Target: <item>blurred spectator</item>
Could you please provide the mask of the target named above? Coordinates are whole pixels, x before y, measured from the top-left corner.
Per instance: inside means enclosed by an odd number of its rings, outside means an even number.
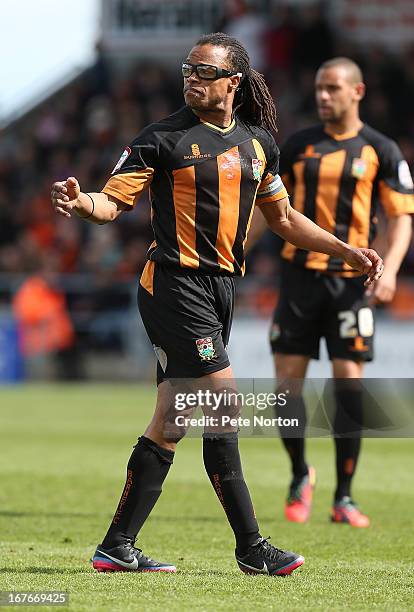
[[[23,357],[29,358],[39,355],[51,354],[55,357],[57,369],[57,378],[67,380],[80,378],[80,369],[79,359],[76,354],[76,340],[72,322],[67,310],[65,296],[57,285],[57,273],[53,252],[44,256],[43,263],[37,274],[31,276],[24,282],[16,293],[13,300],[13,310],[19,329]]]
[[[299,43],[299,30],[292,7],[288,6],[280,6],[274,5],[271,10],[267,30],[264,37],[266,68],[271,67],[272,70],[290,71],[293,66],[294,55]]]
[[[223,31],[241,41],[247,50],[250,57],[251,64],[258,72],[263,72],[266,67],[265,61],[264,34],[267,26],[265,16],[252,7],[244,0],[228,0],[225,3],[225,14],[224,21],[218,29]]]
[[[323,10],[323,2],[306,5],[301,8],[300,15],[298,38],[298,43],[295,50],[296,67],[300,69],[307,68],[315,71],[323,61],[332,57],[335,53],[334,39],[331,27],[324,15]]]

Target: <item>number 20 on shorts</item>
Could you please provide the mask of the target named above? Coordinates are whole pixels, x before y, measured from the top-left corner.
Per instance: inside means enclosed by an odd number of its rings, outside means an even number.
[[[354,338],[358,335],[367,338],[372,336],[374,332],[374,320],[372,310],[366,306],[355,312],[350,310],[338,312],[338,318],[340,323],[339,330],[339,334],[341,338]]]

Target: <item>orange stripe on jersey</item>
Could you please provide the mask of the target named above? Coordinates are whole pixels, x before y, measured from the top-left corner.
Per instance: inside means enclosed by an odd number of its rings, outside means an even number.
[[[195,171],[194,165],[173,171],[174,184],[173,191],[173,195],[175,212],[176,232],[180,258],[180,266],[194,268],[199,268],[199,257],[196,248],[196,230],[195,226],[196,206],[196,194]]]
[[[339,151],[322,156],[319,169],[317,190],[316,192],[315,223],[330,233],[335,233],[335,222],[340,186],[340,182],[344,167],[346,156],[346,150],[339,150]],[[326,269],[328,265],[329,255],[311,251],[307,258],[307,266],[319,269]]]
[[[263,149],[259,141],[255,139],[252,139],[252,143],[254,147],[257,157],[262,163],[262,168],[261,177],[265,169],[267,160]],[[256,195],[259,195],[261,190],[266,191],[266,188],[269,187],[274,180],[274,176],[269,171],[266,176],[260,183],[256,191]],[[260,199],[260,203],[267,203],[275,201],[281,197],[275,198],[271,196],[262,196]],[[277,195],[279,196],[279,192]]]
[[[216,243],[217,255],[217,260],[221,268],[219,269],[234,272],[234,256],[232,250],[237,232],[239,216],[241,172],[240,157],[238,147],[236,146],[222,154],[218,155],[217,159],[219,183],[219,219]]]
[[[147,250],[147,255],[148,259],[151,259],[151,255],[150,253],[151,249],[155,249],[157,246],[156,240],[154,240],[151,244]]]
[[[153,296],[153,281],[155,265],[154,261],[147,261],[142,273],[140,280],[141,286],[145,289]]]
[[[252,139],[252,143],[253,145],[258,159],[262,161],[262,166],[263,172],[265,168],[267,160],[263,149],[259,141],[255,139]],[[247,240],[250,227],[254,211],[255,206],[252,206],[247,223],[246,230],[245,238],[243,242],[243,252]],[[263,181],[258,181],[256,190],[254,200],[255,201],[259,188],[263,186]],[[246,262],[244,261],[241,268],[241,275],[244,276],[246,267]]]
[[[303,214],[304,209],[305,195],[304,173],[305,163],[304,161],[300,161],[293,164],[293,171],[295,180],[294,183],[294,199],[293,203],[294,209]],[[282,257],[291,260],[293,259],[296,249],[297,248],[290,243],[286,242],[281,253]]]
[[[135,205],[138,199],[149,186],[152,180],[154,172],[153,168],[148,167],[136,172],[119,174],[111,177],[101,191],[106,194],[112,196],[126,204],[131,206]]]
[[[348,239],[347,242],[352,246],[360,248],[365,248],[369,246],[369,233],[370,223],[371,201],[373,189],[373,184],[378,170],[379,164],[378,156],[374,148],[369,145],[364,145],[361,150],[360,158],[366,162],[367,172],[356,182],[354,194],[352,201],[352,218],[349,227]],[[351,269],[349,265],[345,264],[344,269],[349,270]]]
[[[257,204],[264,204],[276,202],[281,199],[289,196],[285,188],[280,189],[278,192],[271,195],[266,195],[267,192],[272,192],[272,185],[275,181],[275,175],[269,172],[268,172],[265,178],[261,181],[257,191],[256,190],[257,200]],[[260,143],[255,138],[252,141],[257,157],[262,163],[262,168],[264,172],[266,165],[266,156]]]
[[[403,214],[414,213],[414,196],[410,194],[403,194],[396,191],[391,188],[383,181],[379,181],[379,196],[382,204],[388,217],[398,216]]]

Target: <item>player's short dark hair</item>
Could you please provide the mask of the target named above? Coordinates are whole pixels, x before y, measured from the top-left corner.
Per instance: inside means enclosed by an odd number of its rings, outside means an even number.
[[[359,83],[363,82],[363,76],[362,71],[360,67],[356,62],[351,59],[347,57],[335,57],[330,59],[323,62],[320,66],[318,70],[325,69],[334,68],[339,66],[344,67],[347,71],[349,75],[350,79],[348,79],[354,83]]]
[[[236,39],[222,32],[217,32],[202,36],[196,43],[198,45],[205,45],[209,44],[226,48],[228,52],[227,56],[228,68],[242,73],[242,79],[234,100],[234,110],[242,120],[249,124],[260,126],[272,130],[277,131],[276,120],[276,110],[274,102],[263,76],[251,67],[249,55],[243,45]]]

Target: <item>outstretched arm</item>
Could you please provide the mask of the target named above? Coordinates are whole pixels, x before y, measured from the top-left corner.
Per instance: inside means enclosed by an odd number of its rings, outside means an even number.
[[[270,229],[292,244],[302,249],[320,252],[343,259],[347,263],[354,269],[359,271],[368,276],[365,285],[369,285],[380,278],[384,268],[382,260],[374,250],[354,248],[340,240],[332,234],[322,229],[308,218],[290,207],[288,197],[278,201],[276,206],[263,204],[260,208]]]
[[[115,220],[128,206],[113,197],[101,192],[88,194],[80,191],[80,187],[77,179],[73,177],[69,177],[66,181],[55,182],[52,187],[51,196],[52,206],[57,213],[66,217],[70,218],[73,211],[80,217],[97,224],[104,224]]]

